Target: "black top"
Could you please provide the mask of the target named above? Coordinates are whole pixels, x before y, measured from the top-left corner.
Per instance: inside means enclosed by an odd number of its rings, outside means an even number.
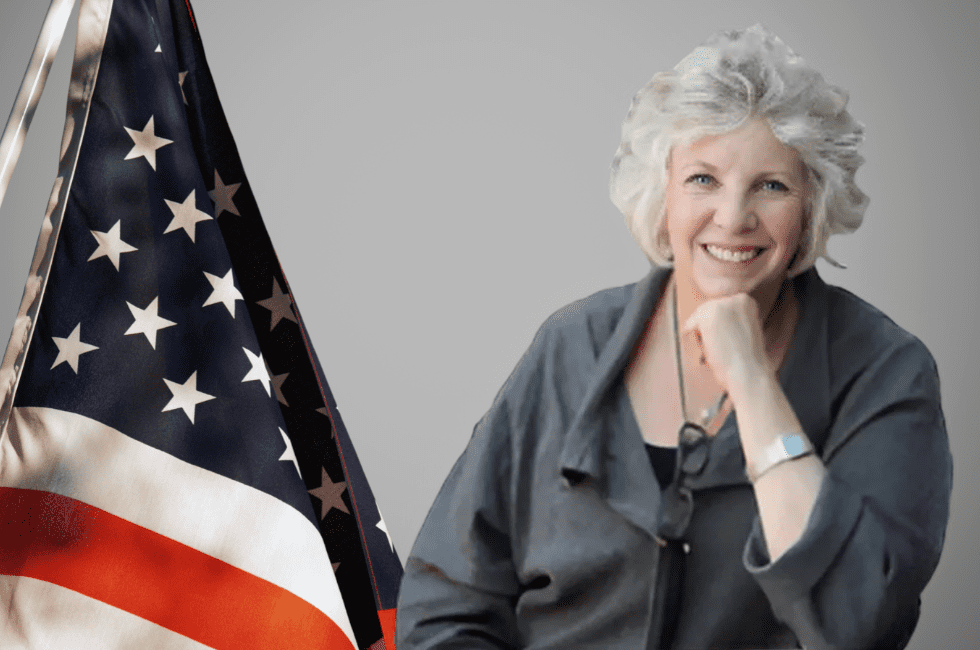
[[[666,447],[645,443],[645,447],[649,457],[651,466],[662,492],[673,479],[677,453],[677,447]],[[630,428],[639,429],[626,387],[625,376],[618,383],[617,397],[619,405],[620,426],[625,429]]]
[[[646,448],[654,474],[662,491],[672,481],[677,451],[676,447],[666,447],[658,446],[646,443]]]

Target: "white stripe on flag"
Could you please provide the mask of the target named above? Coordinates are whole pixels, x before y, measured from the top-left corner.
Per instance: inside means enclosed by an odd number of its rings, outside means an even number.
[[[0,619],[0,647],[4,650],[104,650],[108,648],[127,648],[147,650],[205,650],[207,646],[132,614],[66,588],[32,578],[0,575],[0,605],[4,614]]]
[[[209,555],[270,582],[298,596],[329,616],[357,646],[320,532],[296,510],[268,494],[186,462],[133,439],[112,428],[82,415],[48,408],[16,407],[12,411],[5,434],[0,440],[0,486],[47,491],[79,500]]]

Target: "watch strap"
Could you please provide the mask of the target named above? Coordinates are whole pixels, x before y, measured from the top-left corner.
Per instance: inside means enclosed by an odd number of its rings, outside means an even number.
[[[813,454],[815,450],[807,437],[803,433],[794,432],[782,435],[761,450],[757,459],[747,462],[746,469],[749,479],[754,483],[764,474],[781,463],[800,458]]]

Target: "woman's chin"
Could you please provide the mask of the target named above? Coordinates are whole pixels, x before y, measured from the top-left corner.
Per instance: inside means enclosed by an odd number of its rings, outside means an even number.
[[[740,268],[733,272],[722,272],[714,264],[700,266],[695,264],[690,277],[681,284],[686,284],[707,299],[721,298],[741,293],[756,294],[764,291],[765,286],[779,287],[786,278],[786,273],[779,273],[774,269],[763,266],[752,268]]]
[[[735,295],[741,293],[753,293],[760,285],[759,279],[752,276],[736,276],[712,273],[700,273],[695,270],[691,277],[681,284],[686,284],[706,299],[715,299]]]
[[[694,287],[706,300],[717,299],[743,293],[751,294],[757,289],[757,284],[743,281],[735,282],[722,280],[718,281],[695,282]]]
[[[731,296],[741,293],[747,293],[757,300],[765,302],[777,293],[785,280],[786,275],[770,277],[749,279],[745,278],[696,278],[688,285],[697,295],[698,300],[712,300]]]

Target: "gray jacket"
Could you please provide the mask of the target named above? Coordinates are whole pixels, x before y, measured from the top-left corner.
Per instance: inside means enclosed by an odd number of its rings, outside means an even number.
[[[600,292],[563,308],[547,320],[475,431],[435,500],[408,559],[398,602],[397,643],[399,650],[422,648],[657,648],[660,631],[653,628],[659,546],[655,538],[661,495],[634,419],[623,405],[623,370],[670,272],[656,267],[642,282]],[[925,346],[873,307],[843,289],[826,285],[813,269],[793,280],[802,307],[799,325],[780,372],[781,385],[828,470],[803,536],[774,563],[768,557],[733,415],[709,442],[705,471],[689,479],[696,503],[690,525],[681,613],[673,648],[886,648],[904,648],[918,619],[920,594],[937,566],[946,531],[953,468],[941,406],[937,367]]]

